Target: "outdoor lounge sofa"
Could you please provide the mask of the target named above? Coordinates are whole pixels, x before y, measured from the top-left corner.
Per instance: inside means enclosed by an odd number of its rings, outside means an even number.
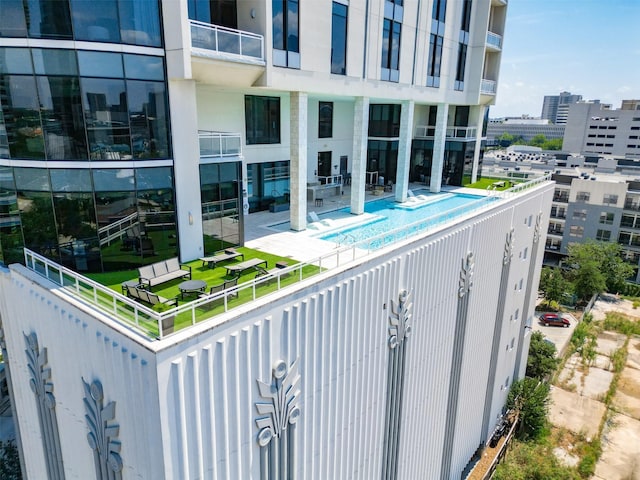
[[[179,278],[186,278],[191,279],[191,267],[188,265],[180,264],[178,258],[174,257],[163,261],[141,267],[138,269],[139,275],[139,283],[148,287],[149,289],[154,286]],[[187,270],[183,269],[183,267],[189,269]]]

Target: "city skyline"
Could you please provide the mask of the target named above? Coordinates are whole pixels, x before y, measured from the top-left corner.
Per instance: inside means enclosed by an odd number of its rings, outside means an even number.
[[[490,108],[490,118],[525,115],[540,116],[544,95],[558,95],[562,90],[582,95],[585,100],[599,99],[603,103],[610,103],[615,108],[619,108],[622,99],[640,98],[640,89],[637,82],[640,77],[640,32],[637,28],[637,21],[640,17],[640,2],[633,0],[615,0],[608,2],[589,0],[510,0],[508,11],[502,61],[502,68],[495,105]]]

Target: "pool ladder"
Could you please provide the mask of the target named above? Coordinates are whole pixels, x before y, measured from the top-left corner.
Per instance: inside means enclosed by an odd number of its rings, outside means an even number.
[[[342,246],[345,241],[350,239],[352,241],[352,245],[356,243],[356,239],[354,235],[350,234],[343,234],[337,243],[336,249]]]

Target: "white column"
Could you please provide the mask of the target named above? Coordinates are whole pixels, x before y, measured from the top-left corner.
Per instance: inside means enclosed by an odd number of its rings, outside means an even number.
[[[307,192],[306,188],[307,178],[307,111],[308,97],[306,93],[298,92],[291,92],[290,97],[290,197],[291,207],[290,214],[290,221],[291,229],[298,231],[306,229],[307,201]]]
[[[354,109],[353,158],[353,163],[351,185],[351,214],[360,214],[364,213],[364,209],[367,154],[368,126],[369,110],[369,98],[365,97],[357,97],[355,101]]]
[[[441,191],[442,173],[444,162],[445,146],[449,104],[438,104],[436,119],[436,127],[435,132],[431,173],[430,190],[433,193],[437,193]]]
[[[203,235],[199,170],[199,161],[200,157],[198,133],[197,114],[196,87],[195,80],[169,80],[169,99],[171,114],[171,121],[176,197],[176,217],[178,229],[181,261],[189,261],[203,256]]]
[[[410,166],[411,148],[413,125],[414,110],[415,106],[414,101],[403,101],[402,104],[400,124],[400,137],[399,141],[395,191],[395,200],[398,202],[405,202],[407,198],[407,194]]]
[[[473,162],[472,171],[471,183],[475,183],[477,181],[479,164],[480,151],[481,147],[483,126],[484,124],[485,112],[487,107],[483,105],[476,106],[477,114],[477,118],[475,123],[476,129],[476,137],[474,151],[474,158]]]

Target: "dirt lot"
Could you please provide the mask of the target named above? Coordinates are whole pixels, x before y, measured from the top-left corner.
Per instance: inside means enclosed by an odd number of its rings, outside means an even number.
[[[627,347],[628,354],[626,363],[618,382],[616,392],[608,412],[603,401],[614,376],[609,358],[613,352],[623,346],[626,339],[625,335],[604,331],[598,337],[596,350],[598,354],[592,364],[585,368],[577,354],[572,356],[566,363],[551,393],[552,403],[550,410],[550,420],[554,425],[566,428],[572,432],[589,438],[596,434],[602,421],[605,420],[601,438],[603,451],[593,478],[597,480],[640,480],[640,339],[632,337]],[[640,309],[634,309],[631,302],[619,299],[613,296],[606,296],[595,304],[592,313],[595,320],[604,320],[606,313],[612,311],[625,315],[631,319],[640,321]]]

